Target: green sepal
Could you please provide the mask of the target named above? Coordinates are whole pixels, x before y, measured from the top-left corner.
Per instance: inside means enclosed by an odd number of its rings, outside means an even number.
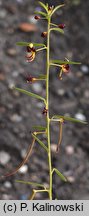
[[[68,61],[56,60],[51,60],[50,63],[65,64],[71,64],[80,65],[82,63],[78,62]]]
[[[46,129],[46,127],[40,126],[33,126],[33,128],[39,131],[45,131]]]
[[[39,3],[41,7],[43,7],[46,11],[48,14],[48,5],[46,5],[42,2],[39,1],[38,3]]]
[[[40,140],[39,139],[38,137],[33,134],[32,135],[35,139],[41,146],[42,147],[48,152],[48,149],[44,143]]]
[[[46,75],[42,74],[40,74],[38,78],[41,79],[46,79]]]
[[[62,118],[67,121],[72,121],[70,122],[78,123],[87,124],[87,122],[86,121],[82,121],[75,118],[64,116],[59,115],[55,115],[51,118],[54,119],[58,119]]]
[[[38,43],[26,42],[17,42],[16,45],[21,46],[30,46],[28,45],[33,44],[34,47],[42,47],[40,46],[45,47],[47,46],[44,44]]]
[[[59,9],[65,5],[66,4],[61,4],[63,5],[57,5],[59,6],[55,7],[51,14],[51,16]]]
[[[63,34],[64,34],[64,31],[60,28],[51,28],[50,31],[57,31]]]
[[[15,181],[19,183],[27,184],[35,186],[44,188],[44,185],[34,182],[29,182],[18,180]]]
[[[45,17],[47,16],[47,14],[41,11],[36,11],[33,13],[41,15]]]
[[[45,104],[45,99],[42,97],[38,95],[33,93],[20,88],[14,87],[14,89],[29,96],[33,97],[37,99],[39,99],[43,101],[44,101]]]
[[[53,167],[53,172],[57,172],[55,173],[59,176],[61,180],[67,182],[68,180],[67,179],[58,169],[54,168]]]

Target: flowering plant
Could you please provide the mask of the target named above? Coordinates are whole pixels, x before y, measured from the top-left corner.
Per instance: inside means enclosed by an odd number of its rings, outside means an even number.
[[[33,137],[32,143],[29,147],[26,156],[20,165],[11,173],[5,175],[5,176],[9,176],[14,174],[20,169],[23,164],[27,162],[28,159],[32,152],[34,145],[35,141],[37,141],[41,146],[47,154],[48,159],[49,173],[49,187],[47,187],[43,184],[41,184],[34,182],[28,182],[28,184],[34,185],[36,188],[40,186],[40,189],[34,189],[30,198],[30,199],[34,199],[37,192],[47,192],[48,194],[49,199],[52,200],[52,191],[53,177],[54,171],[64,182],[65,180],[66,183],[67,179],[57,168],[52,166],[51,154],[50,133],[50,125],[52,121],[57,122],[59,122],[59,137],[58,144],[56,150],[56,152],[58,152],[60,148],[60,144],[62,139],[62,133],[63,125],[65,121],[69,121],[77,123],[87,123],[71,117],[59,115],[50,116],[49,111],[49,79],[50,67],[59,67],[59,75],[58,73],[59,82],[63,79],[63,75],[69,73],[71,63],[72,64],[78,65],[81,63],[77,62],[75,62],[69,61],[66,57],[64,61],[57,59],[50,59],[50,36],[51,32],[56,31],[57,31],[61,34],[65,34],[64,33],[65,24],[62,23],[58,24],[51,23],[52,17],[57,10],[65,6],[63,4],[56,6],[58,7],[50,6],[41,2],[39,2],[40,5],[44,11],[36,11],[35,19],[40,21],[42,19],[47,21],[47,31],[43,32],[42,32],[41,36],[47,38],[47,42],[46,44],[42,44],[30,42],[29,43],[25,42],[18,42],[17,45],[22,46],[26,46],[26,59],[28,63],[30,63],[35,60],[35,56],[37,55],[37,52],[43,51],[45,50],[47,55],[46,60],[46,74],[40,75],[38,77],[28,76],[27,78],[27,82],[31,83],[44,80],[46,83],[46,99],[41,96],[25,90],[16,87],[15,90],[17,90],[22,93],[23,93],[40,100],[44,103],[44,108],[42,112],[45,117],[46,123],[46,127],[40,126],[41,125],[37,126],[34,127],[34,131],[32,134],[32,139]],[[47,139],[47,144],[44,144],[37,136],[41,134],[45,134]],[[16,181],[19,182],[24,183],[26,182],[20,181]]]

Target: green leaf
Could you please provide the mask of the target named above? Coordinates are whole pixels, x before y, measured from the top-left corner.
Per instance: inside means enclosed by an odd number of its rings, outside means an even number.
[[[45,131],[46,129],[46,127],[40,126],[33,126],[34,129],[41,131]]]
[[[47,16],[47,14],[41,11],[35,11],[35,14],[37,14],[41,15],[45,17]]]
[[[39,144],[48,152],[48,149],[44,143],[40,140],[39,139],[38,137],[33,134],[32,135]]]
[[[15,87],[14,89],[29,96],[33,97],[37,99],[39,99],[43,101],[44,101],[45,104],[45,99],[42,97],[38,95],[33,93],[20,88]]]
[[[59,171],[59,170],[55,168],[52,170],[56,172],[56,173],[60,178],[62,180],[66,182],[67,182],[67,178],[60,172]]]
[[[48,10],[47,5],[46,5],[42,2],[39,1],[40,6],[43,7],[48,13]]]
[[[51,28],[50,31],[57,31],[63,34],[64,34],[64,31],[60,28]]]
[[[88,122],[83,121],[70,117],[58,115],[54,115],[52,118],[52,119],[56,118],[57,119],[63,118],[65,120],[70,121],[76,123],[88,124],[86,123]]]
[[[16,180],[16,182],[25,184],[34,185],[35,186],[44,188],[44,185],[34,182],[29,182],[18,180]]]
[[[66,4],[61,4],[63,5],[57,5],[59,6],[55,7],[51,14],[51,16],[59,9],[65,5]]]
[[[80,65],[82,63],[78,62],[68,61],[56,60],[52,60],[49,62],[53,63],[62,64],[71,64]]]
[[[42,74],[40,74],[38,78],[41,79],[46,79],[46,75]]]
[[[32,43],[34,47],[42,47],[40,46],[45,47],[46,47],[45,44],[38,43],[26,42],[17,42],[16,45],[23,46],[30,46],[28,45]]]

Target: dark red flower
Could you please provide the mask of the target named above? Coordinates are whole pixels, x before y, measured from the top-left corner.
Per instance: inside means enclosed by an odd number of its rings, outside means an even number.
[[[62,70],[64,73],[68,73],[69,71],[69,67],[70,69],[69,64],[65,64],[63,65],[62,66]]]
[[[27,49],[26,56],[27,62],[32,62],[35,58],[36,51],[34,47],[33,48],[33,44],[29,44],[26,49]]]
[[[41,19],[41,17],[37,15],[33,18],[37,20]]]
[[[45,106],[42,112],[43,115],[47,115],[48,109],[46,109]]]
[[[47,32],[42,32],[41,37],[43,37],[43,38],[47,36]]]
[[[30,75],[26,77],[26,80],[27,82],[32,84],[35,80],[36,82],[36,78],[31,76],[32,75]]]
[[[59,28],[64,29],[65,28],[65,24],[59,24],[58,26]]]

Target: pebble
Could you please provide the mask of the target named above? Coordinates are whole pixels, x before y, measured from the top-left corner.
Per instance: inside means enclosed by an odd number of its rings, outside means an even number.
[[[17,114],[12,114],[14,115],[10,116],[10,120],[13,122],[18,122],[18,123],[22,121],[22,117],[21,116]]]
[[[37,21],[34,17],[34,15],[28,17],[28,21],[34,24],[38,23],[37,22]]]
[[[20,200],[27,200],[28,199],[28,195],[24,194],[20,196]]]
[[[13,71],[12,74],[13,77],[18,77],[19,73],[18,71]]]
[[[86,74],[89,72],[89,69],[87,65],[82,65],[81,67],[81,71]]]
[[[7,152],[3,151],[1,151],[0,154],[0,162],[2,165],[6,165],[10,160],[10,156]]]
[[[21,152],[21,157],[24,158],[25,157],[27,152],[26,149],[22,149]]]
[[[27,165],[23,165],[18,171],[19,173],[23,174],[27,173],[28,170],[28,166]]]
[[[63,96],[65,94],[65,90],[63,89],[58,89],[57,93],[59,94],[57,95]]]
[[[43,107],[43,103],[41,102],[39,102],[35,105],[39,108],[42,108]]]
[[[66,150],[67,155],[71,155],[74,154],[74,150],[73,146],[69,145],[70,146],[66,146],[65,150]]]
[[[13,89],[15,85],[15,83],[13,81],[9,80],[8,88],[11,89]]]
[[[76,113],[75,116],[75,118],[82,121],[86,121],[86,118],[84,114],[80,113]]]
[[[85,90],[84,95],[85,98],[89,99],[89,90]]]
[[[34,83],[32,86],[33,90],[37,93],[43,92],[42,91],[42,87],[40,83]]]
[[[74,183],[75,181],[75,180],[74,176],[67,176],[67,180],[71,183]]]
[[[0,18],[3,19],[6,17],[7,13],[5,9],[1,9],[3,10],[0,10]]]
[[[4,187],[8,188],[9,190],[12,186],[11,182],[7,181],[4,183]]]
[[[51,150],[53,153],[56,152],[57,144],[51,144]]]
[[[6,50],[6,52],[8,55],[13,57],[16,56],[17,52],[16,53],[16,49],[12,48],[10,48]]]

